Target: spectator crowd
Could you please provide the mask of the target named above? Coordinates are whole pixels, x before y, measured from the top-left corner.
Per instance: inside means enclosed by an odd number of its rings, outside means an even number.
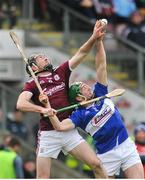
[[[17,7],[18,3],[14,0],[1,0],[0,3],[0,29],[4,27],[3,26],[5,23],[6,21],[8,25],[9,30],[10,29],[11,29],[15,27],[17,23]]]
[[[75,0],[71,1],[63,0],[63,3],[76,11],[80,12],[84,15],[89,18],[92,23],[93,23],[97,20],[95,19],[105,18],[109,21],[108,30],[132,41],[143,47],[145,47],[145,43],[144,39],[145,35],[145,0]]]
[[[1,108],[0,111],[0,131],[3,132],[0,136],[0,178],[4,179],[7,178],[35,178],[36,175],[35,154],[34,152],[29,152],[30,150],[26,148],[23,144],[24,142],[28,143],[28,136],[30,139],[30,134],[28,128],[24,122],[23,123],[24,118],[24,114],[20,111],[14,108],[14,110],[6,115],[6,121],[4,121],[4,114]],[[7,169],[9,166],[9,172]]]
[[[107,19],[109,23],[108,26],[108,30],[136,43],[137,44],[143,47],[145,47],[145,42],[143,37],[145,37],[145,0],[74,0],[70,1],[66,0],[55,0],[71,8],[77,12],[81,13],[85,16],[89,18],[91,23],[94,24],[96,20],[96,19],[105,18]],[[8,21],[8,28],[11,29],[15,27],[16,27],[18,20],[18,11],[23,8],[21,7],[23,6],[22,1],[17,2],[19,1],[14,0],[10,1],[11,0],[1,0],[0,3],[0,28],[3,28],[3,24]],[[55,15],[55,13],[51,12],[51,6],[49,1],[47,0],[35,0],[34,3],[34,11],[33,15],[36,20],[37,18],[40,22],[44,22],[48,23],[49,20],[56,21],[56,18],[58,27],[62,19],[58,19],[58,16]],[[62,18],[62,16],[59,17]]]

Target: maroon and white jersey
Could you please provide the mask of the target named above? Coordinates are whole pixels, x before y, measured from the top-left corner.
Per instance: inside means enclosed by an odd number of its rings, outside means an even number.
[[[53,73],[49,73],[44,75],[38,76],[38,80],[43,90],[45,89],[45,93],[47,94],[52,108],[56,109],[60,109],[61,108],[69,105],[68,98],[69,83],[69,79],[71,72],[69,68],[69,65],[67,60],[66,62],[59,66],[59,67],[55,69]],[[33,79],[32,79],[27,82],[26,83],[23,89],[23,91],[27,91],[32,92],[33,95],[31,99],[36,105],[44,106],[39,102],[38,96],[39,98],[39,92]],[[54,129],[48,117],[43,117],[41,114],[40,125],[40,130],[46,131],[47,130],[52,130]],[[61,121],[66,118],[70,115],[71,111],[64,111],[66,112],[58,113],[57,115],[60,121]]]

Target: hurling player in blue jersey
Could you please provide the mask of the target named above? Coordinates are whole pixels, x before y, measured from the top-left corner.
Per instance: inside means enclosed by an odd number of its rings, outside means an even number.
[[[99,157],[108,173],[108,176],[112,178],[119,173],[121,167],[124,173],[127,178],[140,178],[138,179],[144,178],[143,167],[135,146],[134,142],[129,139],[128,134],[121,117],[120,113],[114,105],[111,99],[106,98],[106,99],[100,101],[95,103],[89,104],[85,106],[80,107],[73,112],[69,119],[66,119],[61,122],[58,119],[54,114],[55,110],[51,109],[49,113],[51,122],[56,130],[60,131],[64,131],[72,129],[76,127],[79,127],[88,133],[93,137],[95,144],[97,156]],[[107,73],[106,66],[106,55],[103,44],[102,39],[99,40],[101,41],[97,41],[96,70],[96,74],[97,80],[94,86],[94,91],[86,84],[82,82],[78,82],[71,85],[69,93],[71,103],[81,102],[85,100],[89,100],[96,97],[102,96],[108,93]]]

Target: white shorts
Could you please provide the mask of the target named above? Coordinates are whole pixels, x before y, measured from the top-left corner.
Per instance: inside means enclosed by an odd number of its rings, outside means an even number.
[[[141,161],[138,153],[136,149],[136,147],[133,141],[129,138],[126,140],[118,146],[107,152],[102,154],[97,154],[98,158],[99,157],[103,164],[107,172],[108,176],[110,176],[119,175],[120,169],[121,167],[123,171],[124,171],[130,167],[136,164],[141,163]]]
[[[38,157],[46,157],[57,158],[61,150],[65,153],[69,152],[70,151],[80,144],[81,142],[85,141],[79,134],[76,128],[72,130],[67,131],[63,132],[60,132],[55,130],[47,131],[39,131],[38,134],[37,154]]]

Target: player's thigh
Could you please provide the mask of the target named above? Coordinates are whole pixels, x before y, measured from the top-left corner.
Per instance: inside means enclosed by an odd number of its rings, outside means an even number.
[[[119,175],[119,172],[121,165],[120,153],[119,149],[120,151],[119,147],[114,149],[113,149],[105,153],[101,154],[97,154],[97,155],[100,159],[102,162],[102,163],[106,170],[109,177],[112,178],[116,175]]]
[[[70,153],[70,154],[74,156],[79,160],[80,160],[84,163],[92,167],[92,166],[96,166],[98,164],[99,166],[100,162],[99,158],[97,158],[96,153],[94,151],[87,142],[84,141],[82,142],[72,150],[68,152]]]
[[[123,170],[126,177],[128,178],[135,179],[133,178],[138,179],[143,179],[144,177],[144,173],[143,166],[140,159],[138,154],[136,152],[136,156],[135,157],[135,152],[133,157],[133,154],[130,159],[129,157],[128,160],[125,165],[125,166],[122,167]]]
[[[139,155],[136,149],[136,147],[134,143],[134,142],[129,139],[124,143],[124,157],[122,153],[123,160],[122,163],[122,169],[127,177],[132,178],[142,178],[144,177],[143,168]]]
[[[135,178],[136,179],[144,179],[144,173],[142,163],[137,163],[139,164],[136,164],[130,167],[124,171],[124,173],[127,179],[128,178],[131,179],[129,178],[133,179]]]
[[[40,140],[38,140],[39,142],[37,146],[37,156],[40,157],[47,157],[54,158],[56,159],[62,148],[61,141],[61,132],[58,132],[53,130],[51,131],[42,131],[38,134],[40,134],[38,138]]]
[[[37,174],[37,178],[49,178],[50,174],[51,159],[52,158],[46,157],[37,157],[36,162],[36,168]]]

